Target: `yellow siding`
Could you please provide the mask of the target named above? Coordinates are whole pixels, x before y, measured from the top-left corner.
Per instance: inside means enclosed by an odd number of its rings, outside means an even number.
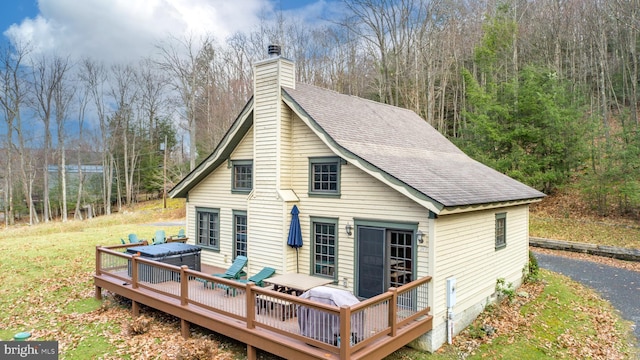
[[[292,123],[293,119],[291,110],[281,101],[281,126],[282,132],[281,137],[280,160],[280,188],[285,189],[291,189],[292,164],[293,145],[292,142]]]
[[[188,236],[191,243],[196,243],[197,220],[195,216],[197,207],[220,209],[220,251],[216,252],[212,250],[204,249],[201,254],[202,263],[225,267],[231,264],[233,245],[232,239],[233,231],[233,210],[247,211],[247,194],[231,194],[231,172],[226,162],[221,165],[189,192],[189,200],[186,207],[186,217]],[[230,159],[244,160],[253,158],[253,131],[251,128],[231,155]]]
[[[290,131],[290,121],[286,115],[290,112],[284,106],[281,100],[281,86],[294,86],[294,67],[292,62],[276,57],[259,63],[255,66],[254,117],[254,141],[253,145],[254,161],[254,188],[248,202],[248,252],[251,263],[250,272],[256,272],[264,266],[270,266],[281,272],[291,271],[289,257],[286,247],[286,237],[289,233],[285,222],[291,205],[285,203],[278,195],[277,190],[281,188],[281,182],[287,184],[289,176],[288,163],[291,156]]]
[[[443,322],[446,311],[446,278],[455,277],[457,284],[457,299],[454,312],[463,310],[480,303],[486,304],[487,299],[494,294],[497,278],[505,278],[506,282],[518,284],[528,260],[528,205],[514,207],[480,211],[438,217],[435,222],[435,259],[433,281],[435,299],[433,304],[434,320],[434,327]],[[495,250],[495,213],[507,213],[506,229],[506,248]]]
[[[349,288],[353,290],[355,270],[355,254],[354,235],[348,236],[344,230],[347,221],[354,225],[354,218],[380,221],[415,222],[424,233],[428,235],[428,210],[402,195],[350,164],[341,165],[341,198],[313,197],[308,195],[309,172],[309,157],[336,156],[298,117],[294,115],[292,133],[294,151],[292,157],[292,188],[300,199],[299,205],[301,226],[305,245],[310,243],[310,217],[325,217],[339,220],[338,233],[338,278],[341,286],[344,278],[347,278]],[[416,254],[418,269],[417,276],[426,276],[429,272],[427,267],[428,259],[427,246],[429,240],[425,239],[424,246],[420,246]],[[299,250],[300,272],[310,273],[311,246],[304,246]],[[291,254],[295,257],[295,250],[290,250]]]

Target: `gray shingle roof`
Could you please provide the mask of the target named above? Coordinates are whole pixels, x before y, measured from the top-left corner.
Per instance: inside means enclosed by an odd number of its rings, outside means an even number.
[[[451,207],[542,198],[544,194],[501,173],[470,158],[424,120],[412,111],[296,82],[296,88],[283,88],[295,103],[333,139],[338,146],[362,159],[371,165],[446,207]]]

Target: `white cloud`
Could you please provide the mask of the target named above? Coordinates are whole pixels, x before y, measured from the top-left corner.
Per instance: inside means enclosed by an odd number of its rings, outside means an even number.
[[[31,44],[37,52],[55,52],[77,58],[88,56],[108,62],[137,59],[153,54],[158,43],[170,35],[179,38],[192,35],[212,34],[220,42],[233,33],[250,28],[258,22],[258,16],[262,10],[271,8],[271,4],[266,0],[145,0],[38,0],[40,14],[34,19],[25,19],[22,23],[13,25],[4,33],[11,41]]]

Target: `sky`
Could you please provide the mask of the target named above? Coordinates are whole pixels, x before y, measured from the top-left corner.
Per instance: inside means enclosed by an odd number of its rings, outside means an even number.
[[[138,59],[153,51],[158,44],[169,35],[180,38],[207,33],[215,36],[220,43],[228,36],[238,31],[250,29],[258,23],[260,14],[266,11],[278,10],[305,18],[309,23],[325,20],[337,0],[38,0],[0,0],[0,43],[19,40],[23,43],[28,43],[40,51],[78,58],[89,56],[106,60]]]

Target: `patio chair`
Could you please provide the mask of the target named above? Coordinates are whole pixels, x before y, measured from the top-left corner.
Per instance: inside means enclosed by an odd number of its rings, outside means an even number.
[[[245,256],[240,255],[236,257],[231,266],[223,273],[216,274],[212,274],[212,276],[217,277],[228,279],[238,279],[242,276],[246,274],[243,269],[246,265],[249,259]],[[209,282],[205,281],[203,286],[207,287],[208,283]],[[215,288],[215,283],[212,282],[212,287]]]
[[[157,230],[152,240],[152,245],[162,244],[166,242],[166,234],[164,230]]]
[[[252,282],[258,286],[264,287],[264,280],[272,276],[276,271],[276,270],[270,267],[265,267],[257,273],[250,277],[246,279],[237,279],[236,281],[240,283],[247,284],[248,282]],[[226,290],[228,296],[232,287],[223,284],[219,284],[218,287]],[[236,294],[236,288],[233,288],[233,296],[237,295]]]
[[[176,237],[179,238],[184,238],[186,237],[185,230],[183,229],[179,229],[178,233]]]
[[[264,267],[264,268],[254,275],[252,276],[247,279],[238,279],[237,281],[241,283],[245,283],[252,282],[256,284],[257,286],[264,287],[264,280],[265,280],[270,277],[274,274],[276,270],[270,267]]]
[[[135,233],[131,233],[129,234],[128,235],[128,239],[129,243],[137,243],[141,241]]]

